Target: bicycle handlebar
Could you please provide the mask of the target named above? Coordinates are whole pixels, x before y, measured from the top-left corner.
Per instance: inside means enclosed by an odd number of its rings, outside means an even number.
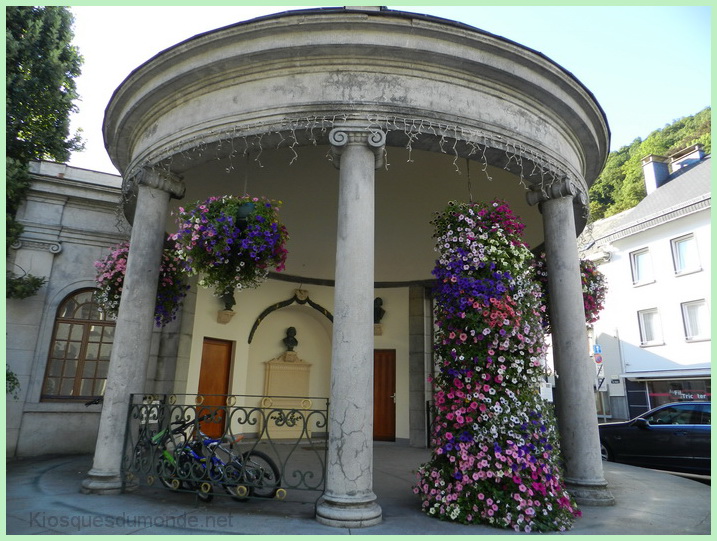
[[[203,415],[204,416],[186,421],[176,421],[171,423],[172,425],[179,424],[181,425],[171,430],[171,434],[176,434],[184,431],[188,427],[195,423],[202,422],[210,419],[213,416],[210,414]]]

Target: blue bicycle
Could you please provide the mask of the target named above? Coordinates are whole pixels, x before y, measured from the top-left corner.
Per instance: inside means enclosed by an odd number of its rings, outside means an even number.
[[[199,423],[211,419],[211,414],[196,419],[182,420],[171,423],[172,427],[159,432],[149,439],[149,444],[158,450],[156,469],[158,480],[169,490],[183,490],[195,492],[200,500],[207,502],[213,498],[213,487],[218,484],[235,500],[244,501],[251,496],[269,498],[275,497],[280,489],[280,470],[270,457],[261,451],[252,450],[238,454],[233,447],[243,438],[241,436],[229,444],[220,439],[211,439],[199,429]],[[194,436],[188,436],[187,431],[191,426]],[[147,439],[139,440],[145,448]]]

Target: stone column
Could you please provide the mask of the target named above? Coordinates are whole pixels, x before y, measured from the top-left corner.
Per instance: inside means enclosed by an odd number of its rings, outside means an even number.
[[[316,511],[318,522],[332,526],[350,528],[371,526],[381,522],[382,512],[373,491],[373,317],[374,269],[374,191],[375,169],[382,164],[385,135],[382,131],[369,131],[363,128],[341,127],[331,131],[329,137],[332,147],[335,165],[340,169],[334,313],[327,469],[325,489]]]
[[[565,480],[567,488],[580,505],[611,505],[615,503],[604,478],[600,448],[594,392],[595,369],[590,359],[584,308],[574,212],[574,202],[578,191],[569,181],[553,184],[547,191],[528,193],[528,201],[532,204],[539,203],[543,218],[546,261],[551,302],[552,347],[555,366],[557,392],[556,411],[562,454],[566,464]]]
[[[88,493],[108,494],[121,492],[122,482],[120,473],[130,393],[145,393],[145,387],[153,326],[157,287],[170,196],[181,197],[185,190],[181,182],[160,176],[155,172],[146,170],[139,180],[136,208],[130,241],[130,247],[112,349],[93,465],[82,485],[82,491]]]

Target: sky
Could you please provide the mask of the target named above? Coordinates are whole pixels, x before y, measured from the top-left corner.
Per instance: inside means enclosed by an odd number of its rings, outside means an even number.
[[[681,117],[693,115],[711,104],[711,41],[712,9],[708,6],[630,6],[610,5],[496,6],[464,5],[439,6],[387,5],[392,9],[432,15],[457,21],[503,37],[540,52],[573,74],[595,97],[606,114],[612,135],[611,150],[617,150]],[[86,150],[73,154],[69,162],[71,166],[117,174],[105,150],[102,134],[104,111],[114,91],[133,70],[159,52],[199,33],[268,14],[316,6],[171,6],[72,6],[71,10],[75,18],[73,43],[84,58],[81,76],[76,79],[80,100],[76,103],[80,111],[72,116],[72,132],[81,128]]]

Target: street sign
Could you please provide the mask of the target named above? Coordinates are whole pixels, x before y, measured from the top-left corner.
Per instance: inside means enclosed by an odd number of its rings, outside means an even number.
[[[603,362],[603,358],[601,354],[597,354],[597,352],[594,356],[594,360],[596,364],[600,364]]]
[[[593,346],[593,353],[597,354],[602,353],[601,346],[597,344],[596,344],[594,345]]]

